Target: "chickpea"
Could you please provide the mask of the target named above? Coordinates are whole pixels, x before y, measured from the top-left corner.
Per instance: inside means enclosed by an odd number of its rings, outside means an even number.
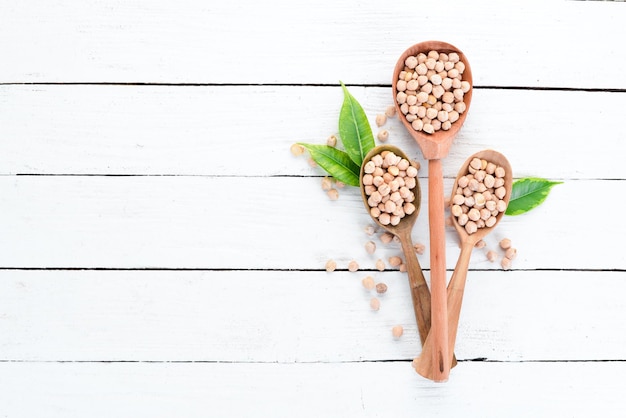
[[[327,191],[327,194],[331,201],[332,200],[336,200],[339,198],[339,194],[337,190],[335,188],[331,188],[331,189]]]
[[[403,328],[401,325],[397,325],[393,327],[392,328],[392,336],[397,339],[398,338],[400,338],[403,334]]]
[[[381,283],[377,283],[375,287],[378,294],[383,294],[387,292],[388,287],[385,283],[379,282]]]
[[[503,257],[502,261],[501,259],[501,267],[505,270],[507,270],[511,268],[511,264],[512,264],[510,259],[506,257]]]
[[[362,284],[365,289],[370,290],[374,289],[375,285],[375,283],[374,279],[370,276],[366,276],[366,277],[362,279]]]
[[[401,257],[397,256],[393,256],[389,258],[389,264],[393,267],[397,267],[401,265],[402,264],[402,260]]]
[[[369,254],[373,254],[376,250],[376,246],[375,242],[371,241],[367,241],[365,245],[366,252]]]
[[[494,262],[496,259],[497,261],[498,256],[496,252],[492,250],[489,250],[486,255],[487,259],[491,262]]]
[[[376,269],[379,271],[384,271],[386,267],[386,266],[383,260],[382,259],[378,259],[375,264]]]
[[[326,262],[325,267],[326,271],[329,272],[335,271],[337,264],[334,260],[331,259]]]
[[[370,306],[372,310],[377,311],[380,309],[380,301],[379,299],[374,297],[370,301]]]
[[[465,226],[464,227],[467,233],[471,235],[472,234],[476,232],[478,228],[476,223],[474,221],[470,220],[465,224]]]
[[[511,247],[507,249],[505,253],[505,257],[511,260],[515,259],[517,254],[517,249]]]
[[[415,245],[414,243],[414,250],[417,254],[422,255],[424,254],[425,250],[425,245],[420,243],[416,243]]]
[[[389,133],[388,131],[383,129],[384,130],[379,131],[377,135],[377,139],[382,142],[388,141]]]
[[[405,62],[405,66],[409,68],[410,69],[414,69],[418,64],[418,60],[416,56],[410,56],[406,58]]]
[[[329,191],[332,187],[332,179],[327,176],[326,176],[322,178],[321,182],[321,186],[324,191]]]
[[[295,156],[298,156],[302,155],[305,151],[305,149],[302,145],[298,144],[292,144],[290,148],[291,153]]]

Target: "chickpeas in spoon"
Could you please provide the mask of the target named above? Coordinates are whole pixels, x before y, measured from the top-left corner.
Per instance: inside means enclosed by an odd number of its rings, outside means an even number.
[[[461,251],[447,290],[448,338],[448,347],[450,354],[454,350],[463,296],[471,253],[477,242],[481,240],[494,229],[504,215],[509,201],[512,187],[512,170],[509,162],[503,154],[493,150],[484,150],[470,156],[461,168],[453,185],[451,202],[452,222],[460,238]],[[431,380],[435,378],[433,371],[433,341],[428,337],[419,356],[412,364],[419,374]]]

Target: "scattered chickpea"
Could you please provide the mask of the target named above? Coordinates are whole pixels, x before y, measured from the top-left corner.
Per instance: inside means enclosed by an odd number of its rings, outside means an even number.
[[[384,271],[386,267],[386,266],[383,260],[382,259],[378,259],[375,264],[377,270],[382,271]]]
[[[332,187],[332,179],[329,177],[326,176],[322,178],[321,182],[321,186],[324,191],[329,191]]]
[[[394,237],[393,234],[392,234],[388,232],[385,232],[381,234],[380,239],[382,243],[387,244],[391,243]]]
[[[294,143],[294,144],[291,145],[290,150],[293,156],[299,156],[303,154],[305,150],[305,149],[302,145]]]
[[[393,105],[389,105],[385,111],[385,115],[388,117],[394,117],[396,114],[396,107]]]
[[[500,247],[505,250],[510,248],[511,246],[511,240],[507,238],[503,238],[499,243]]]
[[[375,232],[376,230],[374,226],[372,225],[368,225],[364,228],[364,232],[369,236],[372,236]]]
[[[331,259],[326,262],[325,267],[326,271],[329,272],[335,271],[337,264],[334,260]]]
[[[358,263],[354,260],[351,260],[348,265],[348,269],[350,272],[354,272],[358,271],[359,267]]]
[[[389,137],[389,133],[387,130],[383,129],[384,130],[380,130],[377,135],[377,139],[382,142],[386,142],[387,141]]]
[[[383,126],[386,122],[387,120],[387,116],[384,114],[379,114],[377,115],[376,116],[376,120],[375,120],[378,127],[379,127]]]
[[[332,200],[336,200],[339,198],[339,194],[337,190],[333,188],[327,191],[327,193],[328,197]]]
[[[335,135],[330,135],[327,139],[327,145],[332,147],[336,147],[338,139],[337,138]]]
[[[420,243],[416,243],[415,245],[414,243],[414,250],[417,254],[422,255],[424,254],[425,250],[425,245]]]
[[[400,272],[407,272],[407,267],[405,263],[403,263],[398,266]]]
[[[385,283],[379,282],[381,283],[377,283],[375,287],[378,294],[383,294],[387,292],[388,287]]]
[[[397,325],[393,327],[392,328],[392,336],[395,338],[400,338],[403,334],[403,328],[401,325]]]
[[[366,277],[362,279],[362,284],[365,289],[370,290],[374,289],[375,285],[375,283],[374,279],[370,276],[366,276]]]
[[[485,248],[486,246],[486,242],[484,240],[480,240],[475,244],[475,248]]]
[[[511,247],[507,249],[505,253],[505,257],[511,260],[515,259],[517,254],[517,249]]]
[[[374,253],[376,249],[376,245],[375,242],[371,241],[367,241],[365,245],[366,252],[369,254],[373,254]]]
[[[370,306],[372,310],[377,311],[380,309],[380,301],[379,299],[374,297],[370,301]]]
[[[401,257],[397,256],[393,256],[389,258],[389,264],[393,267],[398,267],[402,264],[402,260]]]
[[[492,250],[491,250],[486,253],[486,255],[487,259],[491,262],[494,262],[496,259],[497,261],[498,256],[496,252]]]
[[[503,257],[503,259],[501,261],[501,267],[505,270],[506,270],[510,269],[511,265],[511,261],[509,258],[505,257]]]

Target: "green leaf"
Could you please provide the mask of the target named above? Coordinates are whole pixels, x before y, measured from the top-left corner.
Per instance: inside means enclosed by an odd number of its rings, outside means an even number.
[[[349,185],[359,187],[360,185],[360,167],[353,162],[346,152],[342,151],[330,146],[298,143],[308,150],[311,156],[316,163],[337,180]]]
[[[340,81],[344,94],[344,100],[341,108],[339,122],[339,134],[344,147],[347,153],[353,162],[360,167],[365,156],[375,145],[373,134],[365,113],[363,109],[356,99],[351,95],[343,83]]]
[[[547,197],[552,187],[563,182],[555,182],[540,178],[529,177],[520,179],[514,182],[512,187],[511,197],[505,215],[517,215],[525,213],[540,205]]]

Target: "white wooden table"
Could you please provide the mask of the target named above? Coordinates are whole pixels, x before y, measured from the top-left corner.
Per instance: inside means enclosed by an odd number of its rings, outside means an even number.
[[[370,2],[323,0],[307,2],[94,0],[49,2],[4,0],[0,5],[0,404],[0,417],[453,417],[625,417],[623,376],[626,371],[626,258],[623,247],[626,182],[626,76],[626,4],[611,2],[507,2],[481,6],[472,2]],[[476,248],[472,258],[455,352],[459,360],[447,383],[436,384],[417,376],[410,364],[420,349],[405,272],[374,270],[374,260],[401,254],[398,243],[386,245],[363,231],[371,223],[356,188],[342,188],[337,202],[328,199],[319,184],[324,172],[291,155],[288,147],[296,141],[322,144],[337,130],[342,80],[364,108],[376,133],[375,116],[391,104],[391,74],[397,56],[411,44],[432,39],[447,41],[463,50],[472,64],[475,90],[468,118],[443,165],[447,194],[460,164],[475,151],[493,147],[510,158],[515,177],[536,176],[561,181],[541,207],[519,217],[506,217],[486,241],[491,250],[506,236],[519,251],[511,270],[504,271]],[[426,166],[419,149],[396,119],[388,120],[389,140]],[[372,312],[360,280],[367,274],[389,285],[379,312]],[[424,206],[413,233],[414,241],[428,245],[426,169],[420,170]],[[447,228],[447,268],[450,275],[459,250],[454,230]],[[390,329],[398,323],[405,327],[404,337],[394,341]],[[378,245],[375,255],[367,254],[363,244],[372,238]],[[323,267],[329,258],[338,261],[338,270],[328,274]],[[428,277],[429,251],[418,257]],[[353,258],[361,265],[358,273],[346,270]]]

